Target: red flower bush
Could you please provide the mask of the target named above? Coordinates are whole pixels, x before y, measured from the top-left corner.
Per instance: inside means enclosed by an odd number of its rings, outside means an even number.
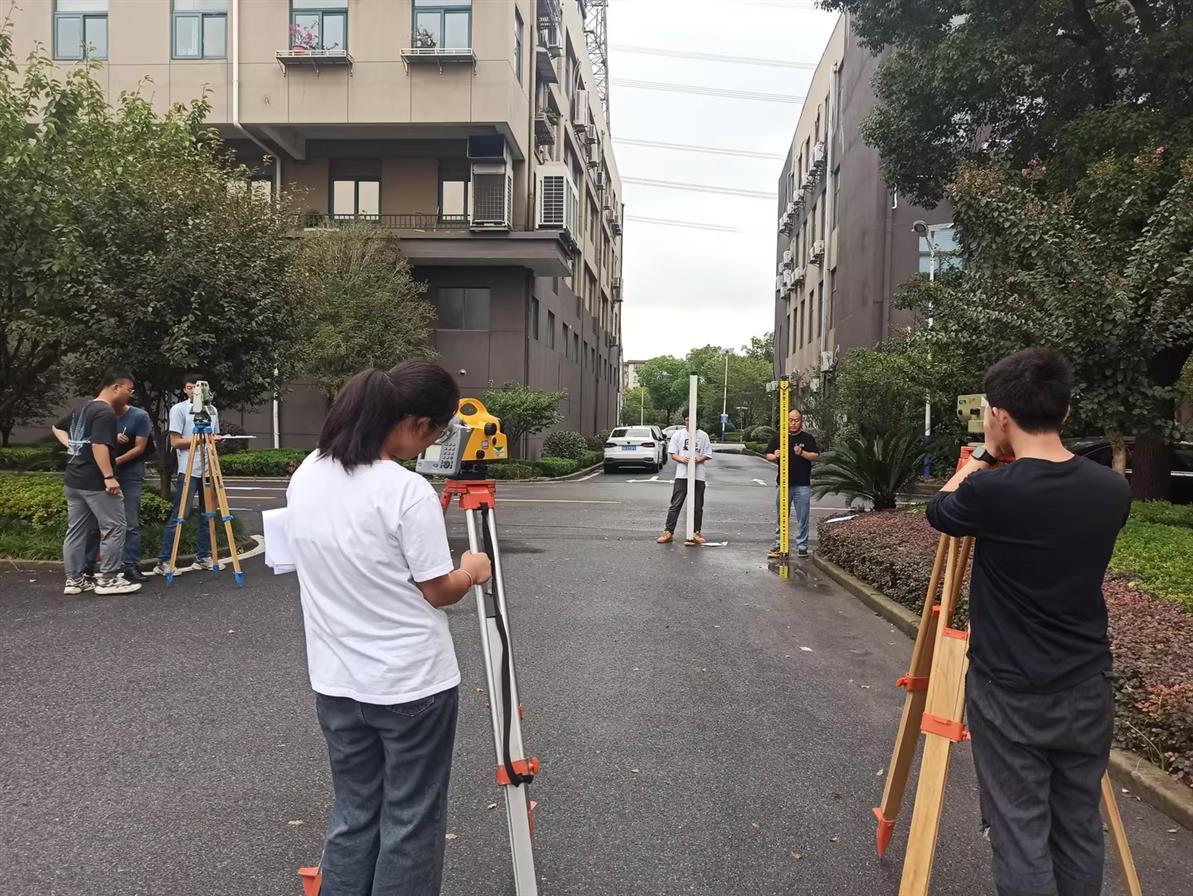
[[[1153,598],[1113,575],[1105,583],[1104,592],[1109,610],[1111,642],[1115,660],[1116,742],[1154,761],[1188,784],[1193,785],[1193,616],[1178,603]],[[854,575],[892,599],[919,614],[924,600],[939,537],[922,515],[897,511],[863,514],[845,522],[822,522],[818,528],[818,554]],[[954,625],[964,625],[967,620],[968,575]]]

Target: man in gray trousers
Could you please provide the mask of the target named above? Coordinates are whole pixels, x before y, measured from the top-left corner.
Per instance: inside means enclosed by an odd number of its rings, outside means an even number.
[[[139,591],[142,585],[127,580],[121,573],[126,525],[125,510],[119,481],[116,477],[114,460],[118,429],[116,412],[129,404],[133,391],[133,377],[126,371],[114,371],[105,376],[98,397],[52,426],[54,437],[66,447],[69,457],[65,475],[65,489],[68,511],[68,526],[63,548],[66,581],[64,594],[76,594],[93,590],[98,594],[121,594]],[[88,565],[87,546],[89,535],[97,527],[100,533],[100,557],[98,575],[93,583],[83,572]]]

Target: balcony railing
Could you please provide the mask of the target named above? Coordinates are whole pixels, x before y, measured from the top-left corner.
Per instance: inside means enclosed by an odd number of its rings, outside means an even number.
[[[314,213],[301,216],[302,227],[309,229],[354,225],[371,226],[393,230],[418,230],[427,231],[466,230],[470,227],[467,215],[413,214],[394,214],[372,215],[367,214],[349,215],[319,214]]]

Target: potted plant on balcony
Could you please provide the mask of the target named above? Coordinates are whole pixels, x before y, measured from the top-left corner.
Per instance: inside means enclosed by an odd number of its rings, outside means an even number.
[[[290,28],[291,50],[293,54],[303,54],[318,48],[318,36],[314,27],[304,27],[294,23]]]
[[[415,42],[416,48],[423,49],[428,49],[437,47],[438,43],[434,35],[426,28],[418,28],[416,33]]]

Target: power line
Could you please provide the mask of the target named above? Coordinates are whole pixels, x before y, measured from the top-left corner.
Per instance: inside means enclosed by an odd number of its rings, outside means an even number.
[[[678,190],[720,194],[772,200],[777,197],[777,193],[745,190],[700,184],[663,180],[627,177],[621,179],[623,184],[632,184]]]
[[[742,228],[670,219],[657,218],[633,215],[627,215],[625,220],[635,222],[665,226],[731,233],[740,233],[747,232]]]
[[[720,148],[688,144],[682,144],[654,141],[630,139],[614,136],[615,144],[666,149],[681,151],[771,160],[784,160],[784,155],[737,149]]]
[[[681,85],[670,83],[622,79],[611,79],[614,85],[624,87],[665,92],[682,93],[738,99],[791,104],[802,104],[806,97],[801,95],[789,95],[688,85]]]
[[[798,69],[813,72],[818,64],[774,59],[762,59],[744,56],[736,56],[626,45],[622,44],[613,44],[610,49],[636,54],[707,61]]]

